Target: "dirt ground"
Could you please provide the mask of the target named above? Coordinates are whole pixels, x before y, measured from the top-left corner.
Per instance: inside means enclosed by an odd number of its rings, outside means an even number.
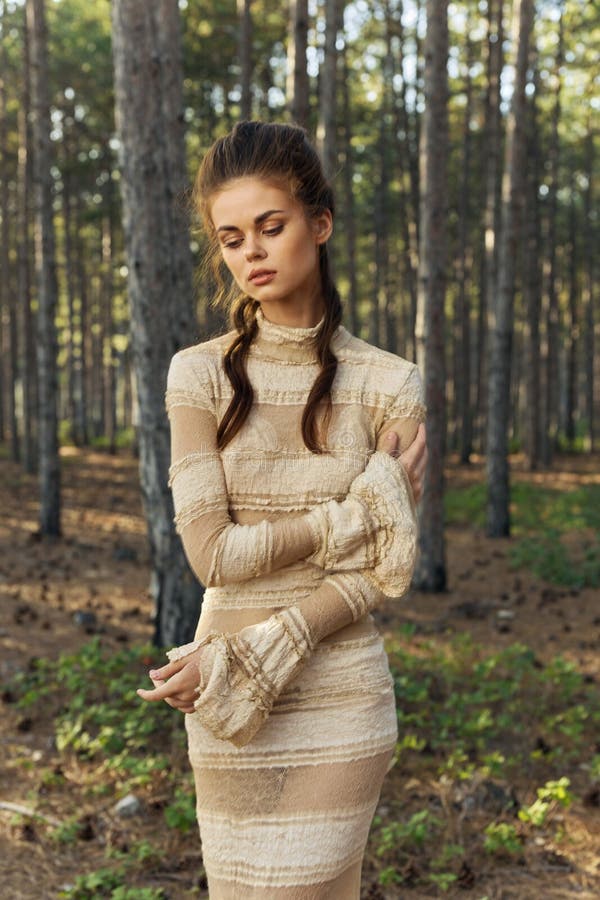
[[[63,452],[64,537],[58,541],[37,540],[36,481],[7,460],[0,461],[0,641],[0,672],[3,684],[34,657],[56,658],[62,650],[73,650],[89,640],[89,614],[96,616],[92,629],[115,648],[151,638],[151,611],[147,585],[148,552],[137,481],[137,464],[127,453],[116,457],[67,447]],[[416,592],[378,614],[382,630],[390,634],[402,623],[413,623],[417,634],[433,635],[440,643],[465,630],[490,651],[519,641],[530,646],[542,661],[563,653],[591,679],[599,678],[600,599],[597,590],[562,588],[547,584],[524,571],[508,568],[509,539],[491,540],[473,528],[447,528],[448,590],[435,596]],[[535,900],[600,897],[600,809],[575,804],[569,812],[569,834],[574,849],[525,860],[527,864],[481,869],[472,888],[468,882],[444,895],[485,900]],[[59,886],[72,883],[76,875],[106,866],[102,841],[93,836],[59,848],[47,840],[39,823],[15,824],[8,810],[0,808],[0,897],[4,900],[55,900]],[[31,806],[37,771],[60,763],[47,725],[36,726],[8,703],[3,703],[0,739],[0,802]],[[162,886],[172,900],[206,896],[197,837],[166,833],[159,797],[154,812],[150,803],[146,816],[135,822],[136,837],[166,843],[172,863],[144,882],[145,887]],[[512,460],[512,477],[565,488],[600,481],[600,456],[558,458],[550,472],[530,474],[519,457]],[[365,859],[363,900],[414,900],[437,895],[408,888],[378,888],[373,877],[372,860]],[[82,801],[79,787],[85,775],[74,765],[53,815],[58,822],[68,818]],[[401,772],[392,770],[381,798],[383,806],[400,791],[421,795],[429,786],[406,781]],[[451,486],[483,480],[482,460],[467,468],[450,461],[446,475]],[[104,811],[110,827],[125,838],[130,825],[109,818],[113,797]],[[29,757],[30,765],[13,765],[16,758]],[[499,610],[510,610],[513,616],[498,617]]]

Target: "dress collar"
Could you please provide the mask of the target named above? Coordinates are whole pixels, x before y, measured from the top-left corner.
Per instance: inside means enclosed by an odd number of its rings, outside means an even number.
[[[324,320],[324,314],[316,325],[307,327],[290,326],[275,323],[266,318],[259,305],[255,314],[258,331],[251,346],[255,349],[256,355],[295,362],[314,362],[316,358],[316,349],[314,345],[314,340]],[[346,343],[352,335],[340,324],[333,334],[330,343],[334,352]]]

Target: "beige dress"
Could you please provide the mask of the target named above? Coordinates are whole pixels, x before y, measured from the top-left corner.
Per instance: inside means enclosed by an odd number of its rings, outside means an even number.
[[[246,362],[254,393],[253,409],[240,431],[221,453],[216,450],[216,430],[233,394],[221,357],[235,335],[233,331],[177,353],[170,366],[166,398],[172,433],[171,483],[177,525],[192,569],[206,587],[195,643],[170,651],[172,660],[203,646],[196,713],[185,715],[189,755],[195,778],[200,835],[211,900],[324,900],[359,900],[361,864],[369,829],[398,734],[393,689],[385,650],[370,611],[387,597],[400,597],[408,588],[416,557],[417,511],[403,464],[375,448],[378,440],[392,425],[400,428],[408,444],[425,415],[419,372],[413,363],[363,342],[340,325],[330,342],[338,360],[326,454],[311,454],[302,440],[301,414],[319,368],[311,341],[319,327],[298,328],[271,323],[258,308],[258,331]]]

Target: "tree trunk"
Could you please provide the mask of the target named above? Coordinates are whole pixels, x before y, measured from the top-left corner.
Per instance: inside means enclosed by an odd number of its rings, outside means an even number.
[[[79,297],[78,345],[75,372],[75,411],[76,417],[74,425],[76,441],[79,446],[86,446],[89,442],[89,399],[94,397],[94,393],[89,388],[89,369],[88,362],[91,356],[91,349],[93,338],[93,331],[90,325],[91,321],[89,295],[86,267],[86,247],[83,235],[83,212],[81,194],[77,190],[75,194],[76,254],[76,264],[77,290]]]
[[[23,70],[21,104],[18,116],[19,139],[17,177],[18,190],[17,213],[17,270],[18,274],[17,283],[18,307],[21,312],[21,336],[23,416],[22,439],[23,451],[22,455],[24,469],[29,474],[33,474],[37,467],[36,427],[37,417],[37,396],[36,383],[37,361],[34,337],[36,326],[31,306],[31,282],[30,199],[33,192],[32,137],[30,119],[30,76],[29,37],[27,27],[27,11],[23,7]]]
[[[585,406],[588,425],[588,448],[590,452],[595,452],[595,394],[594,347],[595,340],[594,289],[595,285],[594,276],[595,263],[594,244],[593,189],[594,157],[594,133],[590,119],[588,121],[588,132],[586,138],[586,149],[585,154],[587,185],[585,190],[584,207],[584,265],[585,269],[584,280],[583,303],[585,315]]]
[[[347,251],[347,258],[346,269],[349,281],[348,299],[347,306],[349,314],[349,329],[353,334],[358,335],[359,326],[358,317],[358,290],[356,264],[356,233],[353,174],[354,170],[352,144],[352,116],[351,112],[349,83],[350,75],[347,63],[347,48],[344,44],[343,55],[343,88],[344,144],[343,187],[342,212]]]
[[[337,78],[337,52],[336,41],[343,10],[344,0],[328,0],[325,6],[326,11],[324,61],[320,73],[320,93],[319,120],[317,132],[317,143],[327,179],[333,179],[336,173],[337,163],[337,137],[336,132],[337,110],[336,100]]]
[[[240,72],[240,86],[241,94],[240,117],[243,121],[251,119],[252,97],[251,89],[252,67],[252,27],[251,6],[252,0],[237,0],[237,8],[239,24],[239,34],[238,49]]]
[[[428,460],[425,479],[425,488],[421,506],[420,551],[414,582],[422,590],[439,592],[446,589],[446,569],[444,535],[444,461],[446,445],[446,418],[444,332],[444,311],[446,287],[447,209],[448,97],[447,65],[448,55],[448,0],[427,0],[427,29],[425,43],[425,110],[423,119],[421,159],[422,171],[418,314],[416,331],[419,366],[424,373],[425,399],[428,410]]]
[[[455,382],[456,400],[459,434],[459,456],[462,464],[469,464],[472,450],[471,372],[471,335],[470,330],[471,308],[470,300],[472,255],[469,240],[469,227],[471,215],[470,198],[471,148],[472,84],[470,72],[473,62],[473,49],[470,37],[470,18],[467,14],[466,33],[466,75],[465,92],[466,98],[463,131],[463,151],[458,205],[459,255],[458,291],[455,320],[455,358],[461,362],[455,369]]]
[[[500,228],[500,198],[502,177],[501,166],[502,123],[500,108],[501,77],[503,66],[503,0],[488,0],[487,83],[484,130],[486,138],[483,144],[485,180],[484,244],[482,258],[479,313],[477,331],[477,345],[478,349],[476,381],[476,412],[475,417],[478,433],[481,437],[480,443],[485,444],[484,436],[486,424],[485,399],[487,395],[487,352],[488,336],[487,321],[490,305],[497,289],[498,240]]]
[[[52,201],[52,156],[50,138],[50,117],[49,78],[44,0],[27,0],[27,19],[31,50],[31,66],[32,126],[34,146],[35,235],[35,250],[38,281],[38,339],[37,343],[39,418],[40,534],[60,536],[60,476],[57,410],[58,387],[57,376],[57,337],[54,317],[57,303],[57,286],[54,227]]]
[[[14,289],[12,268],[10,264],[10,246],[11,238],[9,222],[14,218],[11,208],[9,185],[11,165],[9,166],[6,75],[8,71],[8,57],[6,37],[6,4],[4,2],[2,16],[2,63],[0,67],[0,153],[2,160],[2,189],[0,202],[2,210],[2,247],[0,261],[2,276],[0,280],[0,316],[5,316],[4,322],[8,327],[8,334],[2,334],[3,356],[7,363],[2,379],[6,387],[5,395],[6,399],[5,419],[10,431],[11,458],[15,461],[20,461],[20,446],[16,400],[18,376],[18,338],[16,293]],[[3,421],[4,419],[4,401],[2,403]]]
[[[491,297],[490,358],[486,468],[488,482],[487,533],[491,538],[510,535],[508,444],[510,385],[516,262],[520,240],[522,212],[525,192],[526,106],[525,92],[530,38],[533,24],[534,0],[518,0],[514,6],[513,37],[516,54],[515,82],[507,128],[502,204],[502,220],[499,251],[499,271],[497,295]]]
[[[193,340],[195,333],[192,292],[192,263],[186,222],[180,218],[174,201],[186,183],[180,22],[177,0],[161,0],[151,5],[142,0],[115,0],[112,10],[117,132],[121,143],[121,183],[128,276],[132,346],[139,410],[140,470],[143,500],[151,547],[152,573],[151,589],[155,604],[155,642],[160,645],[187,642],[192,638],[203,592],[188,566],[182,546],[173,526],[173,501],[167,487],[170,454],[168,421],[163,401],[168,367],[172,354]]]
[[[569,217],[569,260],[568,267],[569,325],[568,340],[566,350],[567,356],[566,379],[566,393],[565,430],[566,438],[573,451],[576,435],[575,428],[575,421],[577,413],[577,366],[579,339],[578,284],[577,222],[575,185],[572,184]]]
[[[548,211],[546,245],[546,289],[544,297],[546,328],[545,363],[545,394],[544,399],[541,456],[542,462],[546,467],[551,464],[557,440],[558,428],[558,365],[559,343],[559,311],[557,281],[557,201],[559,178],[560,147],[559,126],[561,111],[561,93],[562,83],[561,68],[564,62],[564,46],[563,42],[564,28],[562,3],[559,3],[560,12],[557,53],[555,61],[554,74],[556,92],[552,118],[552,128],[548,150],[549,183],[548,188],[547,207]]]
[[[77,360],[76,337],[78,333],[76,310],[75,269],[72,236],[72,191],[71,174],[66,161],[63,173],[62,207],[63,213],[64,251],[64,261],[66,277],[68,316],[67,394],[67,404],[68,416],[73,441],[76,446],[81,446],[77,428],[76,393],[76,376]],[[68,159],[69,153],[69,148],[65,140],[65,151]]]
[[[115,378],[115,362],[113,350],[114,323],[113,312],[113,235],[109,202],[108,213],[103,217],[102,226],[102,285],[101,306],[103,318],[103,366],[104,422],[109,451],[113,455],[116,451],[116,401]]]
[[[288,111],[293,122],[308,129],[309,107],[309,81],[307,65],[308,17],[308,0],[290,0],[289,9],[289,24],[287,54],[287,69],[286,90]]]
[[[524,244],[526,248],[522,265],[524,302],[526,307],[526,322],[525,326],[526,388],[525,447],[529,470],[537,470],[539,463],[541,432],[540,316],[541,312],[541,226],[539,192],[541,172],[541,154],[539,140],[539,126],[537,114],[537,101],[539,85],[538,66],[533,62],[533,81],[535,89],[529,101],[528,120],[528,144],[527,157],[531,161],[527,187],[526,220],[524,232]]]

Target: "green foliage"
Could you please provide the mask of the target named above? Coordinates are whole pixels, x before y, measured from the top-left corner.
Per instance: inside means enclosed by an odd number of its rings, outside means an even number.
[[[499,823],[491,823],[485,827],[484,849],[491,854],[498,854],[521,855],[523,851],[523,846],[515,825],[508,823],[501,822]]]
[[[72,887],[67,888],[59,893],[59,898],[68,898],[68,900],[100,900],[100,898],[110,898],[110,900],[165,900],[165,894],[161,888],[143,888],[129,887],[125,884],[126,874],[125,866],[116,869],[104,868],[88,874],[79,876]]]
[[[422,644],[418,655],[397,646],[390,655],[396,690],[399,731],[398,753],[439,755],[438,774],[460,781],[469,781],[477,772],[486,777],[498,777],[520,771],[527,760],[549,766],[578,758],[593,738],[600,715],[600,698],[594,686],[587,684],[572,662],[559,657],[542,666],[529,648],[518,643],[486,656],[481,649],[459,638],[446,650]],[[543,737],[544,751],[536,750],[535,739]]]
[[[115,449],[130,449],[135,445],[136,436],[134,428],[123,428],[117,430],[115,437],[114,444]],[[110,449],[110,443],[109,438],[105,435],[100,435],[91,439],[90,444],[94,449],[105,450]]]
[[[147,679],[146,664],[156,650],[148,645],[116,652],[103,647],[99,638],[95,636],[75,654],[61,654],[57,662],[38,658],[30,670],[15,677],[13,686],[19,698],[18,705],[24,709],[56,697],[60,706],[54,721],[57,746],[60,752],[74,751],[81,759],[102,761],[106,769],[117,776],[119,786],[125,790],[150,783],[157,773],[169,769],[169,756],[164,751],[169,739],[176,741],[183,738],[181,721],[166,704],[143,703],[134,691]],[[152,752],[151,738],[159,739],[160,752]]]
[[[524,822],[529,823],[537,827],[543,826],[557,806],[567,808],[571,805],[573,798],[569,790],[570,780],[566,776],[554,781],[548,781],[542,788],[538,788],[536,801],[527,808],[519,810],[519,819]]]
[[[168,826],[181,832],[185,833],[196,827],[197,820],[196,818],[195,797],[193,792],[177,787],[175,791],[175,796],[173,801],[164,809],[165,819]]]
[[[511,565],[516,568],[526,568],[548,581],[571,587],[599,586],[600,582],[600,542],[597,537],[600,532],[600,486],[591,484],[568,491],[545,488],[525,482],[514,482],[511,487],[511,510],[513,543],[510,550]],[[448,489],[445,496],[445,516],[449,524],[469,526],[481,529],[485,528],[486,484],[474,484],[466,488]],[[574,533],[582,535],[575,549],[567,545],[560,539]]]
[[[435,816],[427,809],[423,809],[412,815],[407,822],[392,822],[382,825],[379,832],[376,854],[381,857],[391,850],[395,851],[417,847],[421,847],[432,834],[442,824],[440,819]]]

